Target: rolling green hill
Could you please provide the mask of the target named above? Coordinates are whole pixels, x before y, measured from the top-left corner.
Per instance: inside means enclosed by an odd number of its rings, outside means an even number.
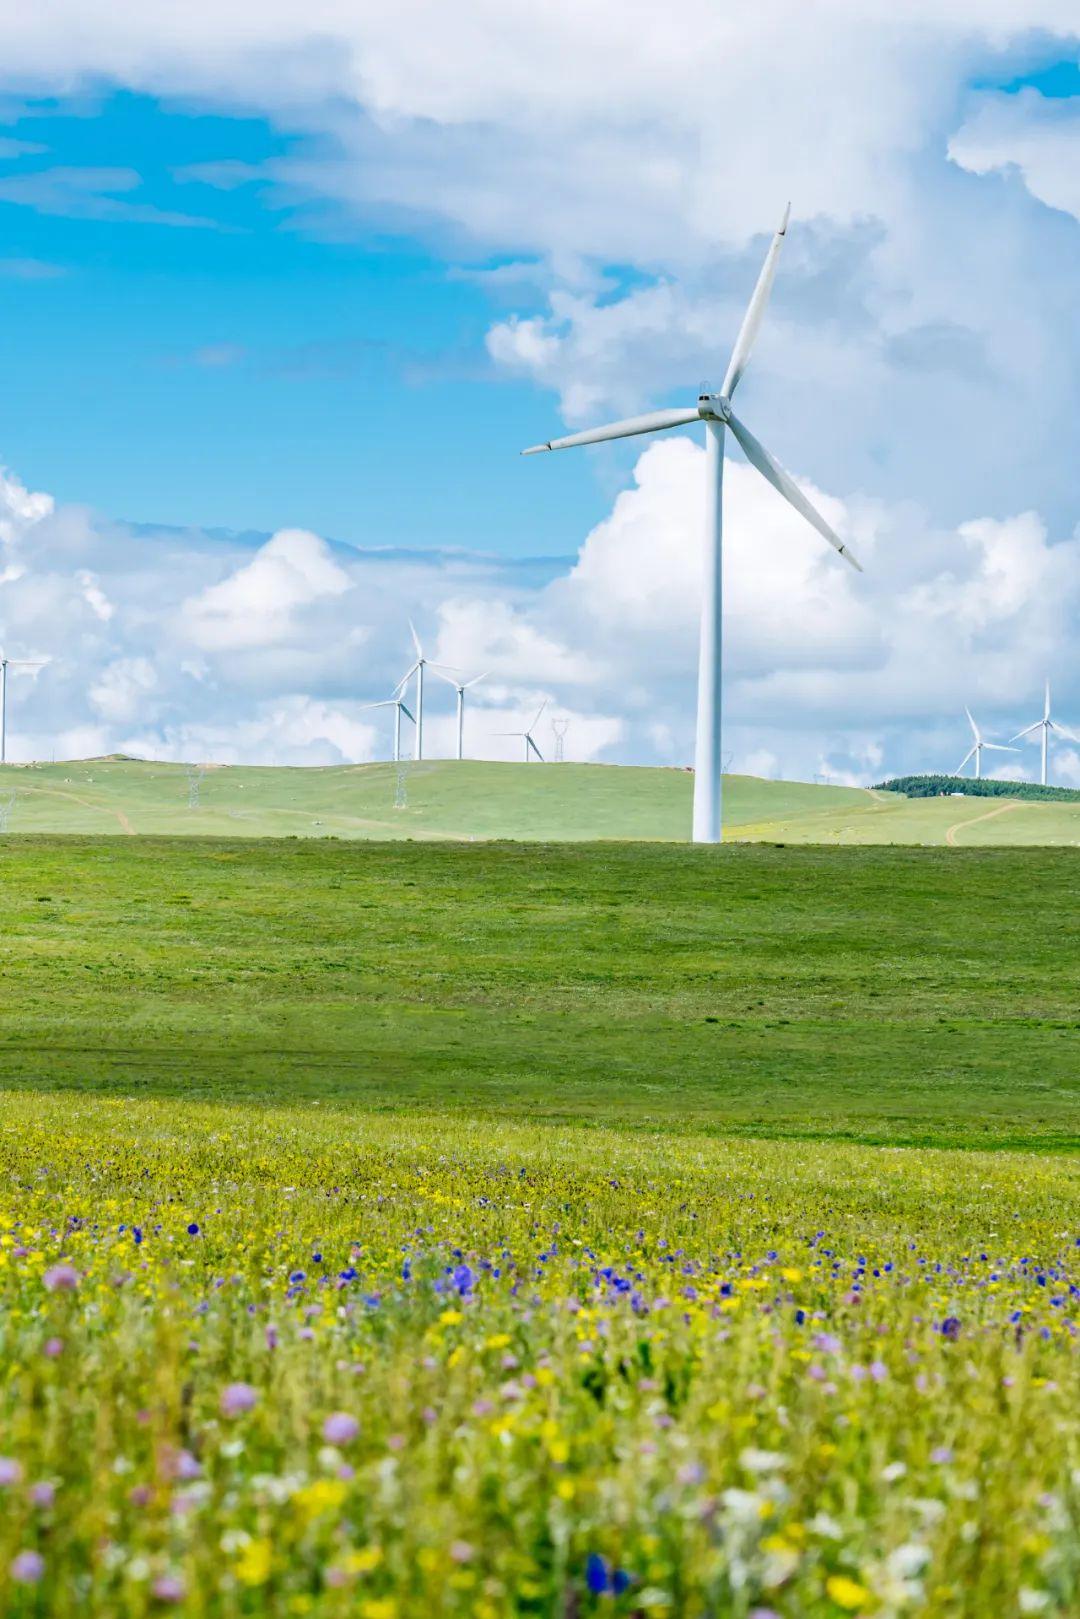
[[[289,836],[369,839],[581,841],[600,840],[684,841],[689,835],[692,776],[683,770],[571,764],[521,764],[439,761],[326,768],[208,767],[198,783],[195,805],[185,766],[117,757],[47,765],[7,766],[0,769],[0,821],[10,833],[202,835],[237,837]],[[725,779],[725,834],[728,840],[851,844],[1080,845],[1080,803],[951,797],[911,799],[876,789],[833,787],[733,776]]]

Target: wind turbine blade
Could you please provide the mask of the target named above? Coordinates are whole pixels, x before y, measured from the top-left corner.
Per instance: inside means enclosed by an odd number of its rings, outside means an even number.
[[[412,713],[403,701],[399,701],[397,705],[406,716],[410,722],[415,724],[415,719]]]
[[[1073,742],[1080,742],[1080,734],[1059,722],[1051,721],[1050,725],[1053,730],[1060,733],[1064,737]]]
[[[444,667],[433,663],[428,663],[427,666],[437,677],[441,678],[447,683],[457,689],[458,683],[452,676],[444,672]]]
[[[721,395],[731,398],[746,367],[764,315],[775,275],[779,254],[786,231],[790,214],[790,205],[788,203],[781,223],[770,245],[736,340],[721,389]]]
[[[1045,697],[1044,720],[1050,721],[1050,689],[1048,678],[1045,683]]]
[[[531,731],[537,724],[548,703],[548,699],[545,698],[537,712],[533,722],[529,729]]]
[[[521,732],[511,732],[507,733],[489,733],[490,735],[498,737],[511,737],[522,738],[527,733]]]
[[[414,625],[410,618],[409,623],[409,627],[418,661],[423,658],[422,647]]]
[[[988,750],[999,751],[1019,752],[1019,749],[1006,745],[994,744],[989,742],[985,742],[981,745]]]
[[[1044,721],[1039,721],[1034,723],[1020,732],[1010,739],[1011,742],[1015,742],[1024,738],[1041,729]]]
[[[537,745],[531,736],[526,733],[526,738],[527,746],[531,748],[540,762],[544,762],[543,756]]]
[[[858,571],[864,571],[850,550],[821,515],[815,509],[793,480],[738,418],[729,412],[728,423],[748,460],[831,545]]]
[[[977,750],[974,746],[964,758],[954,773],[958,776],[974,756]]]
[[[696,407],[665,409],[626,419],[529,447],[520,453],[526,455],[601,442],[679,427],[700,420],[700,410]]]
[[[399,693],[416,672],[419,667],[419,663],[414,663],[402,677],[394,688],[394,693]]]
[[[981,736],[977,725],[973,717],[969,708],[965,706],[965,712],[969,720],[977,745],[981,742]]]
[[[488,677],[490,671],[486,671],[476,676],[464,683],[465,689],[468,689]]]
[[[397,707],[398,705],[395,699],[390,699],[361,705],[360,706],[361,711],[377,708],[388,707]]]

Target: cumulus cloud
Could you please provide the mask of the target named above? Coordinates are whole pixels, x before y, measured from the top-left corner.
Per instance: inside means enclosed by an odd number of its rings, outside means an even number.
[[[430,658],[482,679],[467,695],[467,752],[477,757],[519,758],[521,731],[545,705],[536,739],[550,758],[559,720],[567,758],[686,765],[692,758],[700,567],[702,448],[688,437],[673,437],[647,446],[607,516],[584,537],[572,563],[541,575],[486,556],[359,551],[292,529],[256,542],[130,530],[30,493],[10,473],[0,480],[0,530],[13,570],[0,585],[0,621],[9,655],[43,660],[45,668],[11,684],[10,737],[13,758],[112,751],[223,762],[341,763],[388,756],[393,714],[366,706],[386,698],[413,658],[407,620],[414,616]],[[945,531],[914,509],[807,491],[866,557],[867,573],[857,576],[741,461],[730,459],[725,474],[726,751],[732,766],[766,774],[866,781],[899,769],[952,768],[966,747],[965,702],[998,736],[1031,721],[1046,673],[1055,681],[1055,709],[1066,721],[1080,697],[1069,648],[1080,602],[1080,537],[1053,537],[1037,514],[973,519]],[[425,732],[430,756],[455,751],[454,693],[433,674],[428,680]],[[1073,772],[1072,751],[1061,750],[1060,774]]]
[[[1016,173],[1032,195],[1048,206],[1080,218],[1080,98],[1047,98],[1029,86],[1016,94],[987,94],[980,97],[976,108],[950,140],[948,150],[953,161],[973,174]]]
[[[284,530],[274,535],[249,563],[182,604],[181,611],[192,644],[204,650],[230,650],[270,646],[287,640],[293,629],[295,611],[325,598],[339,596],[350,586],[346,573],[334,560],[326,543],[314,534],[300,530]]]

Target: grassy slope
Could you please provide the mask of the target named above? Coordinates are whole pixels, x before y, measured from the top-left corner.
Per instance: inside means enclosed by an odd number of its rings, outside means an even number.
[[[0,1085],[266,1101],[310,1098],[325,1106],[421,1107],[705,1131],[987,1145],[1072,1146],[1080,1124],[1075,965],[1080,937],[1076,856],[1069,851],[959,851],[745,847],[716,851],[637,845],[433,845],[252,841],[10,838],[0,842],[5,881],[0,889]]]
[[[408,765],[403,774],[406,805],[395,807],[400,772],[392,764],[312,769],[226,767],[209,770],[200,783],[198,809],[188,808],[188,780],[183,766],[135,761],[97,760],[0,770],[0,806],[17,793],[8,823],[12,832],[139,833],[184,835],[450,839],[499,838],[559,840],[626,839],[682,841],[688,836],[692,777],[683,771],[582,765],[524,765],[439,761]],[[725,826],[732,839],[835,843],[944,843],[950,831],[956,844],[1080,844],[1080,804],[953,799],[909,800],[882,793],[730,776],[725,783]]]

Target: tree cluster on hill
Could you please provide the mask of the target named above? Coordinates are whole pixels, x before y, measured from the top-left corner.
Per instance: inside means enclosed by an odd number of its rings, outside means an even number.
[[[1020,782],[984,778],[980,779],[934,774],[897,777],[876,784],[875,789],[899,793],[911,798],[944,796],[961,792],[967,796],[1004,797],[1014,799],[1068,801],[1080,800],[1080,790],[1028,782]]]

